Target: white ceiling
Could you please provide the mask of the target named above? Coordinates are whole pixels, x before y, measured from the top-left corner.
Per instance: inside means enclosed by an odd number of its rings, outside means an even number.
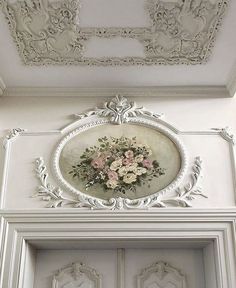
[[[113,67],[81,66],[76,65],[68,66],[30,66],[23,64],[12,38],[4,15],[0,12],[0,75],[8,89],[12,87],[103,87],[144,86],[200,86],[204,85],[213,86],[226,86],[232,76],[236,62],[236,19],[235,15],[236,7],[236,0],[231,0],[224,19],[222,25],[219,30],[213,52],[209,60],[206,64],[196,65],[164,65],[142,66],[119,66]],[[148,20],[143,12],[142,7],[144,0],[81,0],[80,23],[81,26],[133,26],[145,26]],[[100,42],[95,43],[90,43],[87,53],[94,53],[94,46],[99,56],[103,56],[104,51],[99,46]],[[115,39],[113,48],[106,48],[106,54],[119,53],[120,42]],[[123,49],[132,49],[134,55],[139,53],[139,45],[126,42]]]

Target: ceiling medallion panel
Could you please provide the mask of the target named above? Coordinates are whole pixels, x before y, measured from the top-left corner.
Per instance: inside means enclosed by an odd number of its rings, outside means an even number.
[[[167,1],[153,0],[147,0],[144,8],[150,19],[150,26],[146,27],[79,27],[80,2],[76,0],[59,1],[39,0],[0,0],[2,10],[6,18],[12,34],[24,63],[29,65],[66,64],[107,66],[112,65],[136,65],[179,64],[201,64],[206,62],[212,49],[215,38],[223,17],[227,4],[229,0],[171,0]],[[97,38],[107,40],[116,38],[131,39],[138,41],[143,47],[143,57],[137,57],[128,55],[124,57],[85,57],[85,51],[89,40]]]

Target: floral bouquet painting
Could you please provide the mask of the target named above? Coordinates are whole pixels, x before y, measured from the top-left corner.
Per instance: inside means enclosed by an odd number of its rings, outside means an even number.
[[[151,160],[152,150],[145,144],[138,143],[136,137],[131,138],[123,137],[118,138],[110,137],[103,137],[98,139],[98,145],[87,148],[80,157],[80,161],[72,166],[69,172],[73,178],[77,178],[85,183],[85,188],[86,190],[95,185],[100,185],[105,190],[113,190],[113,192],[120,192],[124,194],[128,191],[135,192],[137,187],[145,185],[150,188],[152,180],[165,174],[165,169],[161,167],[157,160]]]

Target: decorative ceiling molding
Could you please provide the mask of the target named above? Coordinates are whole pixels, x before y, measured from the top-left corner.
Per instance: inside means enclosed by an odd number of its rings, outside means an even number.
[[[96,87],[92,88],[86,87],[10,87],[5,89],[3,96],[14,97],[80,97],[109,97],[115,94],[120,94],[124,95],[128,97],[191,97],[222,98],[234,96],[229,93],[226,87],[222,85],[223,86],[155,86],[148,86],[126,87],[111,87],[107,88],[103,87]]]
[[[69,0],[52,1],[33,0],[29,1],[19,0],[12,2],[8,0],[1,0],[1,7],[5,16],[23,62],[28,65],[46,65],[50,64],[65,65],[94,65],[98,66],[135,65],[147,65],[200,64],[205,63],[208,59],[214,44],[217,32],[222,21],[229,0],[196,0],[174,1],[147,0],[144,8],[150,20],[150,25],[146,27],[85,27],[81,28],[78,24],[79,20],[80,8],[79,1]],[[119,37],[126,39],[134,39],[142,44],[144,57],[127,56],[123,57],[104,57],[98,58],[85,56],[86,46],[88,41],[95,38],[113,39]]]
[[[6,88],[6,86],[2,78],[0,76],[0,96],[2,96],[3,95]]]

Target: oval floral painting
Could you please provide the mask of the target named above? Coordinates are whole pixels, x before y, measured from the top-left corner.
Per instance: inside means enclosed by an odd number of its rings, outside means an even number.
[[[77,134],[67,142],[62,149],[59,159],[59,168],[64,181],[75,191],[79,191],[89,195],[103,199],[107,199],[115,197],[126,197],[132,199],[144,197],[162,190],[175,180],[181,168],[181,160],[180,153],[175,143],[163,133],[153,128],[130,124],[114,125],[108,124],[106,125],[98,126]]]

